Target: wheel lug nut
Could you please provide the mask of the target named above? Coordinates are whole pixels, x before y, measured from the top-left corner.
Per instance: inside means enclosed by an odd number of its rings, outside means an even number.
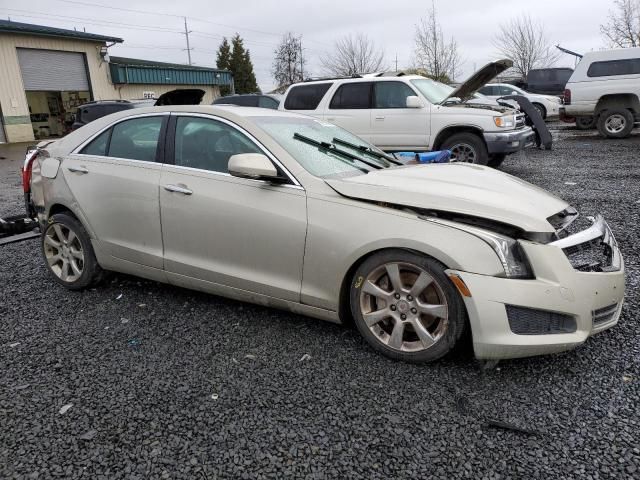
[[[396,305],[391,305],[390,308],[392,311],[396,311],[396,307],[397,309]]]
[[[397,299],[400,299],[400,295],[397,293],[393,296]]]
[[[406,319],[406,315],[405,314],[401,314],[401,319],[404,320]]]
[[[410,295],[408,295],[407,298],[408,301],[412,301],[413,299],[414,298]]]
[[[415,314],[417,313],[417,309],[416,308],[412,308],[411,311],[414,315]]]

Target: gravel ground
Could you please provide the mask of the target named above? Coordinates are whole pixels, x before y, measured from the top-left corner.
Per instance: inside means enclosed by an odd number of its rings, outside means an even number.
[[[106,285],[81,293],[68,292],[48,279],[35,240],[0,247],[0,478],[317,478],[640,478],[640,367],[638,230],[640,201],[640,132],[628,140],[610,141],[555,125],[556,146],[554,152],[528,151],[507,160],[503,169],[564,197],[585,213],[601,211],[611,224],[625,256],[628,273],[627,299],[619,326],[590,339],[580,349],[559,355],[501,362],[496,369],[483,371],[468,353],[430,365],[419,366],[393,362],[371,351],[354,329],[120,275]],[[0,160],[0,215],[22,212],[18,160]],[[528,431],[496,428],[492,420],[505,422]]]

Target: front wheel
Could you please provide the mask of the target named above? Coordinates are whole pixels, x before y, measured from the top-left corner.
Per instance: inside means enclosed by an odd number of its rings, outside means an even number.
[[[595,128],[595,121],[594,117],[576,117],[576,127],[580,130],[591,130],[591,129]]]
[[[444,271],[445,267],[434,259],[402,250],[390,250],[372,255],[358,268],[351,283],[350,300],[352,313],[359,332],[374,349],[391,358],[416,363],[435,361],[450,352],[459,340],[465,328],[466,314],[462,299]]]
[[[447,138],[440,147],[441,150],[451,150],[451,162],[462,162],[483,165],[487,165],[489,158],[486,146],[483,140],[477,135],[473,133],[464,132],[454,134]]]
[[[600,134],[608,138],[625,138],[629,136],[634,125],[634,118],[632,112],[626,109],[611,109],[603,111],[598,118],[597,125]]]
[[[103,276],[103,271],[97,262],[88,234],[80,222],[74,217],[66,213],[60,213],[50,217],[41,239],[42,251],[47,268],[57,282],[72,290],[79,290],[99,282]]]

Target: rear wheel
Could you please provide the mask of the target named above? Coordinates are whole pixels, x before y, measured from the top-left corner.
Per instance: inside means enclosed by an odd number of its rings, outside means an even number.
[[[445,267],[433,259],[410,252],[399,250],[390,250],[373,255],[358,268],[352,281],[350,295],[351,310],[357,327],[363,337],[376,350],[391,358],[418,363],[434,361],[451,351],[462,335],[466,319],[465,308],[460,296],[444,272]]]
[[[546,119],[547,115],[546,108],[541,104],[537,103],[533,103],[533,105],[541,116],[543,118],[541,119]]]
[[[576,117],[576,127],[580,130],[590,130],[594,128],[595,128],[595,119],[592,117]]]
[[[611,109],[603,111],[598,118],[597,125],[600,134],[608,138],[625,138],[629,136],[634,125],[634,118],[632,112],[626,109]]]
[[[88,234],[80,222],[70,214],[62,213],[51,216],[41,237],[42,251],[48,270],[56,281],[71,290],[79,290],[99,282],[102,278],[104,272],[97,262]]]
[[[473,133],[462,132],[454,134],[447,138],[442,144],[440,150],[450,150],[452,154],[451,159],[452,162],[461,162],[478,164],[483,165],[487,165],[489,158],[486,146],[483,140],[477,135]]]

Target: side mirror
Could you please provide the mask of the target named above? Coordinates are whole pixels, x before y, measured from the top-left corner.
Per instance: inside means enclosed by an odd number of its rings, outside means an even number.
[[[422,102],[419,98],[418,96],[409,96],[407,97],[406,98],[406,107],[409,108],[421,108],[424,106]]]
[[[511,91],[511,95],[518,95],[520,94],[516,91]]]
[[[256,153],[247,153],[243,154],[237,154],[230,157],[228,164],[228,171],[233,176],[244,178],[263,180],[277,181],[281,179],[276,168],[268,157],[262,154]]]

